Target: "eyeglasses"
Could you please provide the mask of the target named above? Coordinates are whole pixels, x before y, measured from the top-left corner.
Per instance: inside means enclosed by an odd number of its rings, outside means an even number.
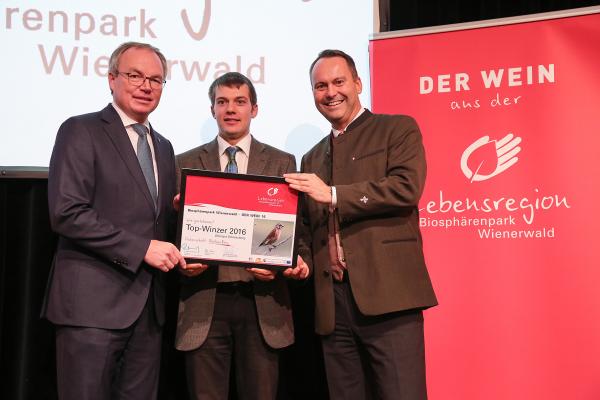
[[[156,77],[146,77],[143,75],[136,73],[128,73],[124,72],[116,71],[117,75],[120,74],[125,76],[130,84],[137,86],[142,86],[147,79],[149,84],[152,89],[162,89],[166,83],[166,80],[161,79]]]

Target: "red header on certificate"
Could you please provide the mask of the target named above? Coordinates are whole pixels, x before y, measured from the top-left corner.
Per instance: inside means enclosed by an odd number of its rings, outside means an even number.
[[[250,209],[257,211],[275,213],[296,214],[297,202],[297,194],[285,183],[273,182],[266,186],[264,182],[248,180],[237,180],[233,186],[227,178],[200,176],[188,176],[188,183],[185,195],[185,205],[191,205],[200,206],[204,204],[217,204],[222,207],[231,209],[246,210]]]

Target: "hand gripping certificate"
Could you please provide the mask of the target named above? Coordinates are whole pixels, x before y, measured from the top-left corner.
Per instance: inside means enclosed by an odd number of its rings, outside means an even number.
[[[290,267],[296,265],[297,253],[296,235],[298,204],[298,193],[289,187],[283,178],[240,174],[235,174],[189,169],[182,169],[182,175],[179,218],[177,233],[177,244],[183,257],[191,262],[213,263],[246,267]]]

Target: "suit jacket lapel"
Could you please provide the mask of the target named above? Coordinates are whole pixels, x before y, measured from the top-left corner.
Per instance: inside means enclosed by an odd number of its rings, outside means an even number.
[[[264,151],[265,147],[262,143],[252,137],[249,157],[248,161],[247,174],[258,175],[263,175],[268,162],[267,157]]]
[[[215,171],[221,171],[220,161],[219,156],[220,158],[217,139],[215,138],[214,140],[208,143],[204,149],[204,151],[199,154],[201,168],[206,170]]]
[[[119,116],[112,106],[108,105],[102,112],[102,118],[106,125],[104,129],[107,133],[131,174],[139,189],[144,195],[150,207],[155,210],[154,204],[138,160],[130,140]]]
[[[323,161],[316,171],[316,175],[320,177],[326,184],[331,185],[332,177],[331,165],[332,161],[331,148],[331,133],[329,136],[323,139],[321,152],[324,154],[320,157]],[[319,159],[319,157],[316,158]]]
[[[319,151],[321,155],[316,157],[316,160],[320,160],[322,161],[319,166],[315,170],[315,174],[320,178],[328,185],[332,185],[332,163],[331,134],[322,140]],[[325,226],[327,223],[329,206],[322,203],[315,202],[319,217],[324,219]]]
[[[162,200],[171,201],[170,199],[162,199],[165,195],[165,191],[164,189],[169,187],[169,183],[165,181],[166,177],[163,171],[166,171],[167,167],[164,164],[169,157],[166,157],[165,153],[166,149],[162,142],[162,138],[153,130],[152,126],[150,126],[150,132],[152,139],[157,169],[158,183],[157,204],[156,217],[160,214]]]
[[[267,155],[264,154],[265,146],[256,139],[252,138],[250,149],[250,156],[248,162],[247,174],[262,175],[268,163]],[[199,155],[200,168],[213,171],[221,171],[220,158],[218,143],[216,138],[207,144]]]

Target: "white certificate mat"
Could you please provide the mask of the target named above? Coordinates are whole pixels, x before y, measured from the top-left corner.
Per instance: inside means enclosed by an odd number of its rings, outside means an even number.
[[[227,173],[188,169],[182,169],[180,209],[177,236],[177,244],[183,256],[190,261],[247,267],[290,267],[296,265],[297,253],[296,233],[297,227],[298,193],[290,188],[283,178]]]

